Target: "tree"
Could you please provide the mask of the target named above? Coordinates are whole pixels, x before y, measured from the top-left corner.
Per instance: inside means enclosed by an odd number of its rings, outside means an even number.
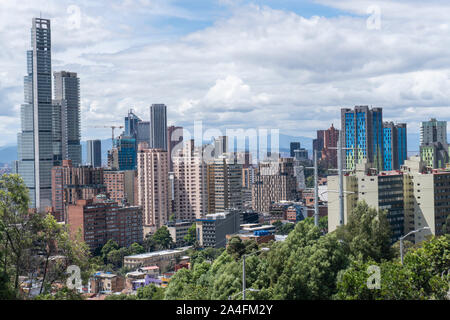
[[[268,252],[267,265],[264,272],[261,273],[259,285],[263,285],[264,281],[267,281],[272,289],[268,291],[267,284],[265,292],[272,294],[271,298],[276,299],[329,299],[336,291],[336,281],[338,273],[348,265],[348,261],[343,248],[339,242],[335,234],[328,234],[322,237],[320,230],[313,225],[302,221],[297,224],[294,230],[283,243],[275,246]]]
[[[119,245],[114,240],[110,239],[109,239],[103,247],[102,246],[101,253],[104,260],[104,263],[107,263],[107,257],[110,252],[114,250],[118,250],[119,249]]]
[[[129,250],[129,254],[132,255],[140,254],[145,253],[145,249],[144,247],[137,243],[133,243],[130,247]]]
[[[391,231],[386,211],[378,211],[370,207],[364,202],[359,202],[356,207],[349,215],[348,220],[346,225],[337,228],[336,233],[338,238],[346,249],[349,255],[356,259],[362,259],[362,261],[367,261],[371,259],[377,262],[384,260],[390,260],[394,255],[391,245]]]
[[[163,226],[157,230],[152,236],[153,239],[157,246],[159,250],[169,249],[173,244],[173,240],[167,227]]]
[[[197,239],[196,238],[196,225],[194,222],[190,228],[189,228],[187,233],[184,238],[184,242],[185,241],[187,245],[194,245]]]
[[[138,300],[163,300],[164,298],[164,288],[155,286],[154,284],[149,284],[151,285],[148,285],[138,289],[137,292],[136,296]]]
[[[239,260],[241,257],[245,252],[245,246],[241,239],[237,236],[232,236],[227,245],[226,252],[232,257],[236,260]]]
[[[13,278],[12,290],[15,292],[15,296],[19,294],[19,276],[23,274],[28,270],[32,270],[31,264],[36,262],[34,253],[32,255],[33,244],[36,239],[36,225],[39,225],[40,214],[32,214],[28,212],[29,198],[28,190],[20,176],[15,174],[8,175],[7,174],[0,176],[0,250],[3,254],[1,261],[2,264],[1,269],[5,279]]]
[[[66,287],[63,287],[63,288],[59,290],[54,294],[48,294],[50,293],[44,294],[40,294],[33,298],[36,300],[84,300],[84,298],[81,293],[78,292],[74,289],[70,289]]]
[[[449,282],[450,277],[444,273],[450,265],[450,236],[446,237],[442,236],[425,242],[422,248],[411,248],[406,255],[404,265],[401,265],[400,261],[384,261],[380,263],[370,260],[366,262],[358,261],[353,261],[350,267],[343,272],[338,282],[338,292],[334,298],[340,299],[399,300],[445,299],[449,288]],[[369,276],[367,270],[370,265],[378,265],[380,269],[380,289],[369,289],[367,285],[367,280]]]
[[[110,251],[107,256],[107,262],[113,265],[115,267],[113,268],[120,269],[122,266],[124,257],[128,255],[129,254],[129,250],[126,248],[121,248],[119,249]]]

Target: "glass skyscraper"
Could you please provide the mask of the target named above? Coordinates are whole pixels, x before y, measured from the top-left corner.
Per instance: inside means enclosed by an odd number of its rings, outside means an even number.
[[[383,171],[397,170],[401,168],[399,167],[404,164],[404,162],[407,158],[407,138],[406,123],[396,124],[389,122],[385,122],[383,125]]]
[[[364,159],[371,163],[379,170],[383,170],[383,135],[382,112],[382,108],[373,108],[371,109],[367,106],[357,106],[353,109],[341,109],[341,126],[344,137],[344,147],[348,148],[345,152],[345,165],[348,170],[354,170],[356,165]]]
[[[101,144],[101,140],[88,140],[87,143],[87,165],[89,165],[95,168],[103,166],[102,165],[102,161]]]
[[[167,109],[166,105],[162,104],[153,104],[150,108],[150,148],[155,149],[161,149],[167,151]]]
[[[51,206],[51,169],[53,165],[52,113],[52,105],[51,36],[50,19],[32,18],[31,43],[32,50],[27,51],[27,74],[24,78],[24,103],[21,107],[21,131],[18,135],[18,158],[17,169],[29,190],[30,196],[30,207],[44,210],[46,206]]]
[[[53,101],[54,117],[53,123],[57,126],[53,129],[54,137],[60,138],[60,143],[54,141],[54,152],[60,154],[61,159],[71,159],[73,166],[81,165],[81,161],[82,153],[80,139],[81,135],[80,128],[80,83],[77,73],[62,71],[54,73],[54,90],[55,100]],[[58,158],[60,157],[55,155],[55,165],[60,165]],[[59,105],[60,110],[57,109]]]

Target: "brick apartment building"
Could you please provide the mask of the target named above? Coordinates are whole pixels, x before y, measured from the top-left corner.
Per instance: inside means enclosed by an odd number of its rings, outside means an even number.
[[[77,200],[75,204],[68,205],[67,211],[68,221],[71,236],[74,236],[81,229],[82,238],[90,248],[92,250],[102,246],[110,239],[116,241],[120,247],[126,247],[136,242],[140,244],[143,240],[142,213],[141,207],[135,206],[123,206],[109,199],[104,195],[97,195],[94,199],[82,200]]]
[[[80,199],[92,199],[97,195],[106,191],[105,187],[103,184],[103,168],[94,168],[89,166],[73,167],[71,160],[63,160],[61,166],[54,166],[51,171],[52,185],[52,212],[58,222],[62,222],[67,221],[67,205],[74,204]]]

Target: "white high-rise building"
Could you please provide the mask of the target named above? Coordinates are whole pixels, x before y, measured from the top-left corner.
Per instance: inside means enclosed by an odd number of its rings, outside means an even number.
[[[138,179],[137,183],[138,189],[138,203],[143,209],[143,220],[144,236],[149,233],[153,233],[159,228],[163,226],[169,219],[169,191],[168,158],[167,151],[160,149],[150,149],[146,148],[146,143],[140,143],[137,155]]]
[[[177,220],[185,220],[194,221],[203,217],[208,213],[207,173],[207,164],[202,159],[202,149],[194,147],[194,139],[189,142],[184,147],[173,159],[174,191],[174,209]]]

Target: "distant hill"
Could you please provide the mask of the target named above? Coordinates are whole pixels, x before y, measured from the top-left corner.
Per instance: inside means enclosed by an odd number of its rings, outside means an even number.
[[[312,154],[312,139],[307,137],[302,136],[298,137],[281,134],[279,136],[280,140],[279,144],[280,152],[284,153],[286,154],[290,152],[290,142],[300,142],[302,147],[307,149],[311,158]],[[0,164],[11,164],[15,160],[17,160],[17,146],[13,145],[7,145],[9,146],[0,147]],[[414,155],[418,153],[419,148],[420,134],[408,134],[408,156]],[[107,152],[112,146],[111,139],[105,139],[101,140],[102,146],[102,162],[106,164],[107,158]],[[81,141],[82,149],[82,157],[84,163],[87,157],[86,152],[86,141]]]

